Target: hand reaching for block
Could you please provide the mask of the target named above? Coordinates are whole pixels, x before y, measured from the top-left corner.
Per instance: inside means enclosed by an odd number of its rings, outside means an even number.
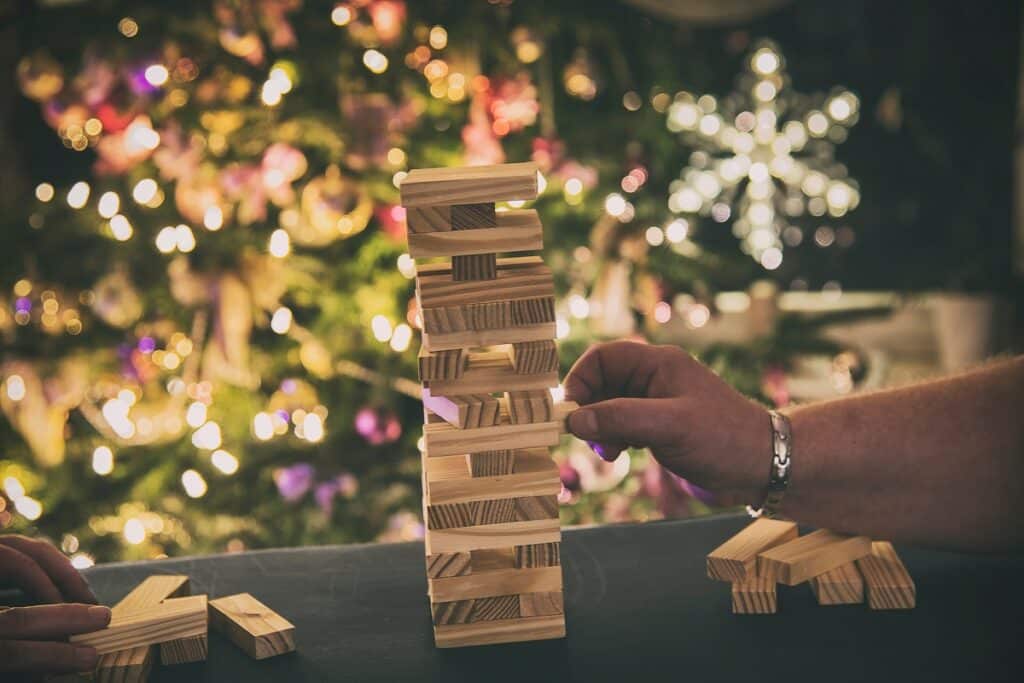
[[[0,673],[55,674],[92,671],[98,662],[98,655],[93,647],[66,643],[68,636],[90,632],[103,628],[110,622],[111,612],[107,607],[83,604],[54,604],[0,609]]]

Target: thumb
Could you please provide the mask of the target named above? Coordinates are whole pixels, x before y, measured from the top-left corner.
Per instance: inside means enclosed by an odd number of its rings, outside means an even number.
[[[668,398],[655,399],[643,398],[616,398],[587,405],[571,413],[568,418],[568,427],[573,434],[585,440],[606,443],[623,443],[637,447],[645,447],[668,440],[670,431],[678,428],[676,399]]]

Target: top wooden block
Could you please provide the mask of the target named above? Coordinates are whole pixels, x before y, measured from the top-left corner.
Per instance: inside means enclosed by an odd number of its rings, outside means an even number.
[[[406,207],[438,206],[534,199],[537,195],[537,166],[528,162],[507,164],[453,168],[414,169],[402,180],[401,189],[402,204]]]

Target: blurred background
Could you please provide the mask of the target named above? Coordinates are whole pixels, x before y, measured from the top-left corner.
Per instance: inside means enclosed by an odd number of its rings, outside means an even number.
[[[695,353],[739,389],[771,405],[828,398],[937,376],[1022,348],[1024,250],[1021,4],[781,0],[461,1],[179,0],[173,3],[60,0],[0,0],[0,464],[0,528],[51,537],[77,564],[307,544],[405,540],[421,537],[418,448],[422,418],[416,373],[419,321],[396,186],[410,168],[534,160],[544,176],[537,205],[546,229],[546,259],[556,271],[563,373],[589,344],[614,337],[677,344]],[[606,465],[568,436],[558,450],[565,525],[709,514],[718,509],[707,493],[663,471],[641,450]]]

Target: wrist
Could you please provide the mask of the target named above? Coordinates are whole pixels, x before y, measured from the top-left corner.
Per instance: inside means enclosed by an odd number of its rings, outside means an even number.
[[[762,488],[762,494],[756,499],[761,502],[747,508],[749,513],[756,517],[760,516],[775,517],[780,513],[782,502],[789,485],[792,466],[793,436],[791,423],[787,416],[775,410],[767,411],[770,433],[770,447],[767,451],[767,483]]]

